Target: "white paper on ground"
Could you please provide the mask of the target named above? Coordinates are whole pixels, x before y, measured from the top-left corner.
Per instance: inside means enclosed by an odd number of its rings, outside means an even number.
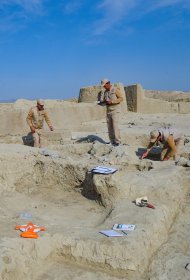
[[[124,236],[124,235],[113,230],[105,230],[98,232],[108,237],[120,237]]]
[[[103,166],[96,166],[98,167],[94,167],[91,171],[93,173],[108,174],[112,174],[118,170],[115,168],[111,168]]]
[[[112,228],[114,230],[124,230],[133,231],[134,230],[136,226],[132,224],[114,224]]]

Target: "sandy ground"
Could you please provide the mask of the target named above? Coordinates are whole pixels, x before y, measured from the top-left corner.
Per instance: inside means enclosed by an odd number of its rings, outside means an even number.
[[[64,131],[55,131],[55,138],[48,138],[48,147],[49,155],[44,156],[40,150],[22,145],[21,135],[8,135],[0,138],[0,188],[1,192],[0,207],[1,228],[0,233],[0,277],[7,280],[11,279],[58,280],[75,279],[73,280],[93,279],[114,280],[118,279],[139,280],[185,280],[190,278],[190,272],[183,267],[190,261],[190,222],[189,218],[190,210],[190,182],[189,167],[175,166],[174,161],[162,162],[157,161],[159,148],[155,150],[151,158],[139,161],[139,156],[147,145],[149,131],[164,125],[172,125],[179,128],[184,134],[186,139],[190,139],[189,124],[189,115],[165,114],[152,115],[129,113],[122,117],[121,124],[122,144],[119,148],[104,144],[108,139],[105,119],[98,121],[90,121],[81,124],[81,128],[73,130],[60,140],[56,133],[60,133],[64,135]],[[24,224],[30,220],[21,217],[22,213],[31,213],[31,221],[38,225],[43,225],[48,229],[44,232],[40,232],[37,240],[19,238],[20,232],[14,230],[15,225]],[[136,224],[135,232],[129,232],[127,236],[116,238],[108,238],[100,234],[99,230],[110,229],[114,223]],[[115,167],[119,170],[113,175],[92,175],[90,169],[97,165],[102,165]],[[151,202],[155,205],[156,209],[143,208],[135,206],[132,202],[135,198],[146,194]],[[189,160],[190,146],[188,142],[184,149],[183,156]]]

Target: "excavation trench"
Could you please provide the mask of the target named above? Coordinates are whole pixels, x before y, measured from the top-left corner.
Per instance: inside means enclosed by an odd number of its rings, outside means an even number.
[[[30,271],[35,271],[35,267],[41,263],[45,274],[44,260],[52,265],[56,258],[55,267],[58,260],[69,261],[73,264],[77,264],[88,265],[92,269],[96,267],[101,270],[109,273],[110,270],[117,275],[126,274],[126,267],[135,271],[135,267],[130,259],[125,267],[125,257],[121,258],[118,246],[121,250],[127,240],[118,240],[118,245],[102,237],[98,232],[105,227],[104,223],[109,219],[112,213],[113,207],[116,204],[118,191],[116,182],[118,179],[118,174],[106,176],[93,175],[89,172],[89,168],[84,164],[76,162],[68,162],[62,159],[53,159],[33,154],[29,156],[25,154],[7,158],[1,161],[1,186],[6,185],[6,190],[1,188],[1,209],[0,213],[2,228],[0,233],[1,259],[2,267],[1,265],[0,275],[6,279],[18,279],[34,277]],[[39,240],[25,240],[19,237],[19,232],[14,230],[14,225],[25,224],[29,221],[20,216],[24,213],[31,214],[32,218],[30,220],[36,224],[46,226],[46,232],[39,233]],[[19,158],[22,164],[17,164]],[[111,256],[115,251],[113,261]],[[9,229],[7,232],[7,225]],[[17,265],[21,263],[24,265]],[[108,253],[106,252],[109,247]]]
[[[153,255],[168,238],[168,234],[183,201],[185,188],[181,183],[181,177],[173,165],[159,171],[160,177],[158,183],[154,184],[157,170],[146,168],[142,171],[125,169],[112,175],[93,175],[87,171],[91,169],[83,162],[60,158],[54,159],[33,153],[28,155],[26,152],[22,154],[10,155],[1,158],[0,167],[1,204],[0,213],[2,228],[0,235],[0,248],[1,252],[0,267],[0,276],[4,279],[54,279],[55,275],[62,280],[63,266],[68,273],[65,277],[69,275],[73,280],[76,271],[95,279],[106,273],[111,276],[104,275],[105,279],[116,279],[121,276],[128,275],[130,279],[142,279]],[[25,224],[27,221],[20,218],[20,213],[30,213],[35,224],[47,226],[46,232],[40,232],[37,240],[19,238],[19,233],[13,229],[16,224]],[[99,234],[99,230],[110,229],[116,222],[136,224],[137,227],[135,231],[122,238],[110,239]],[[156,211],[135,206],[132,201],[135,197],[148,193],[155,205]],[[68,267],[72,268],[74,274],[68,272]],[[84,270],[77,267],[78,264],[84,266]],[[60,269],[56,273],[56,267]],[[55,272],[54,277],[51,271]]]
[[[20,155],[13,159],[12,157],[1,160],[1,172],[0,176],[1,194],[1,204],[0,213],[2,229],[0,233],[1,261],[0,276],[4,279],[27,279],[35,277],[30,271],[35,271],[35,267],[41,263],[45,272],[44,263],[45,259],[50,265],[56,257],[56,263],[60,257],[63,261],[63,253],[59,253],[62,247],[64,254],[64,260],[70,260],[74,263],[78,261],[78,257],[74,256],[72,250],[77,251],[78,241],[83,240],[84,248],[86,243],[85,239],[89,237],[95,231],[97,235],[96,225],[101,223],[107,215],[108,209],[102,206],[99,196],[93,188],[87,166],[83,164],[75,162],[68,163],[67,161],[60,159],[52,159],[48,157],[33,156],[27,157],[27,161],[22,155],[22,164],[17,164]],[[39,233],[39,240],[26,239],[19,238],[19,232],[14,230],[14,226],[20,224],[26,224],[29,220],[23,218],[22,213],[30,214],[32,216],[30,220],[37,225],[43,225],[47,228],[46,232]],[[88,262],[88,257],[84,263]],[[66,241],[66,244],[62,244]]]

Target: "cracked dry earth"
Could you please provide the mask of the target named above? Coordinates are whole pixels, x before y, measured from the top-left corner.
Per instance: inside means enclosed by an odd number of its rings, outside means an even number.
[[[145,115],[129,114],[121,122],[122,137],[127,144],[114,148],[97,140],[105,138],[106,132],[105,123],[91,123],[99,132],[94,139],[81,138],[85,141],[72,141],[65,143],[49,143],[49,154],[45,156],[40,149],[25,146],[18,144],[0,143],[0,216],[1,220],[0,241],[0,279],[7,280],[17,279],[52,280],[63,280],[72,279],[76,280],[93,279],[114,280],[118,279],[139,280],[190,280],[190,272],[184,269],[186,263],[190,261],[190,167],[175,166],[174,161],[162,162],[150,159],[139,160],[138,153],[145,146],[148,132],[151,128],[167,121],[174,122],[173,115],[150,116]],[[46,226],[47,230],[39,233],[38,240],[19,238],[19,232],[14,230],[15,225],[24,224],[29,221],[21,218],[20,213],[31,213],[33,223]],[[136,229],[123,237],[108,238],[98,233],[100,230],[111,229],[114,223],[136,224]],[[117,172],[111,175],[92,175],[89,171],[96,165],[112,166],[118,168]],[[132,202],[135,198],[147,195],[155,209],[137,207]],[[188,133],[186,120],[187,116],[175,115],[175,122],[182,127],[184,134]],[[189,149],[188,144],[185,148],[183,156],[189,159]]]

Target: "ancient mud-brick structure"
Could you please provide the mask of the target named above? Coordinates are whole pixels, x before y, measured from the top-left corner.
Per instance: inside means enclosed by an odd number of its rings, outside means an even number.
[[[144,90],[140,84],[136,84],[127,86],[123,86],[123,84],[119,83],[114,85],[119,87],[124,98],[123,107],[123,112],[130,111],[142,113],[190,113],[190,94],[188,93],[172,91],[168,92],[169,91],[152,91]],[[81,88],[80,90],[78,102],[92,103],[97,101],[101,92],[101,86],[91,86],[89,87]]]

